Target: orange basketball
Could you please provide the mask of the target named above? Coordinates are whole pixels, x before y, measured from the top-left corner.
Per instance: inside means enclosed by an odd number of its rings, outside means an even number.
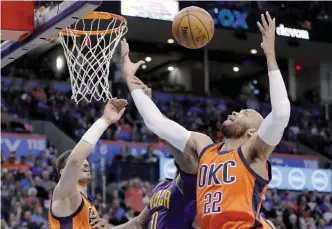
[[[209,13],[203,9],[195,6],[191,6],[181,10],[175,17],[173,21],[172,28],[173,35],[177,42],[183,46],[187,48],[193,49],[197,49],[203,47],[209,43],[213,36],[215,27],[214,26],[213,20]]]

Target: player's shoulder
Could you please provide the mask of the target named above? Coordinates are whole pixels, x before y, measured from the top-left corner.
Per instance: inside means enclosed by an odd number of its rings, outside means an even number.
[[[161,181],[155,186],[155,189],[154,187],[153,192],[155,192],[162,188],[163,188],[163,186],[170,183],[171,182],[173,181],[170,179],[165,179]]]
[[[195,147],[197,151],[198,155],[201,155],[204,149],[208,146],[212,146],[214,143],[210,137],[205,134],[197,132],[192,132],[192,134],[191,138],[195,145]]]
[[[213,152],[213,153],[218,151],[223,143],[221,142],[222,143],[213,144],[209,144],[204,147],[201,151],[199,156],[199,160],[201,160],[203,157],[204,156],[209,153]]]
[[[212,139],[207,135],[202,133],[196,132],[192,132],[192,137],[195,139],[196,143],[209,144],[213,143]]]

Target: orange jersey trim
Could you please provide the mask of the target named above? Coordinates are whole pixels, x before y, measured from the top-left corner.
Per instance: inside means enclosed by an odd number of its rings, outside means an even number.
[[[90,229],[94,228],[90,226],[90,217],[94,212],[97,213],[96,209],[95,208],[88,198],[86,198],[81,192],[82,200],[80,205],[78,208],[74,213],[69,216],[63,217],[59,217],[55,216],[52,212],[52,201],[50,207],[50,208],[48,212],[48,220],[50,227],[50,229],[80,229],[78,228],[85,229]]]

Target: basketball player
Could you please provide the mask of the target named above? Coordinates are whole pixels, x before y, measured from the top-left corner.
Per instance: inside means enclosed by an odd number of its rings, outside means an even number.
[[[113,228],[114,229],[186,229],[199,228],[198,224],[195,220],[197,211],[196,206],[196,194],[195,190],[196,186],[196,176],[198,164],[196,162],[196,168],[192,169],[186,165],[185,167],[181,161],[177,165],[176,163],[177,171],[174,179],[166,179],[157,185],[153,191],[153,194],[148,206],[146,206],[139,216],[124,224]],[[147,96],[151,97],[152,91],[137,78],[137,84]],[[183,154],[170,145],[168,145],[170,153],[174,155],[177,154]]]
[[[56,164],[56,168],[60,178],[53,192],[50,209],[48,215],[49,224],[51,229],[77,229],[100,228],[106,228],[106,222],[100,219],[96,210],[87,197],[87,187],[91,179],[89,163],[88,164],[87,158],[93,150],[97,142],[103,133],[111,124],[116,122],[120,119],[124,112],[127,104],[127,100],[112,98],[105,106],[103,116],[96,121],[87,131],[73,150],[67,151],[61,154],[57,160]]]
[[[135,85],[134,73],[143,62],[132,64],[128,56],[129,49],[123,53],[123,72],[132,96],[138,110],[148,128],[161,138],[167,141],[183,153],[182,159],[199,157],[199,162],[196,193],[198,217],[202,229],[239,228],[268,228],[272,227],[259,213],[263,197],[267,189],[271,176],[268,159],[276,145],[280,142],[284,129],[288,123],[290,115],[290,104],[284,82],[276,61],[275,52],[275,20],[266,12],[267,21],[262,13],[261,18],[261,23],[257,23],[262,35],[262,47],[266,56],[270,86],[270,95],[272,111],[264,120],[260,114],[254,110],[248,109],[237,112],[232,112],[221,126],[221,130],[226,139],[224,143],[214,144],[210,138],[204,134],[189,131],[175,122],[165,118],[149,97]],[[124,39],[122,47],[129,46]],[[181,156],[177,155],[177,159],[181,161]]]

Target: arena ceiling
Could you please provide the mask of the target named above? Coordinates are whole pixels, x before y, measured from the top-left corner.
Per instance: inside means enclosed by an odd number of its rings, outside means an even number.
[[[146,74],[152,74],[158,72],[167,71],[168,67],[171,66],[175,67],[187,64],[194,65],[200,68],[204,68],[203,61],[203,56],[199,59],[193,58],[190,60],[187,55],[179,52],[170,52],[170,54],[147,53],[141,52],[132,51],[130,56],[133,61],[145,60],[146,57],[150,57],[152,61],[148,62],[146,60],[146,69],[140,69],[140,72]],[[252,75],[266,69],[265,63],[258,64],[254,60],[240,61],[240,57],[235,61],[230,60],[226,61],[215,60],[209,61],[209,70],[211,79],[219,77],[236,78],[244,77]],[[238,67],[239,71],[234,71],[234,67]]]

